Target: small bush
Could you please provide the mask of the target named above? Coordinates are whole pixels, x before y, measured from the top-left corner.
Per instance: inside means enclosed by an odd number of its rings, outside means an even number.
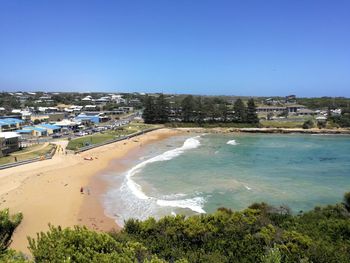
[[[309,129],[314,127],[314,122],[312,120],[308,120],[304,122],[302,126],[303,129]]]

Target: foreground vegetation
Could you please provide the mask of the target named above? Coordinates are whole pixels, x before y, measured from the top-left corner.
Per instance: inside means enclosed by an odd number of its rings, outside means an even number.
[[[33,256],[34,262],[183,262],[262,262],[266,263],[293,262],[317,262],[332,263],[349,262],[350,256],[350,192],[344,195],[344,202],[339,204],[316,208],[309,212],[292,215],[287,207],[274,208],[264,203],[255,203],[243,211],[235,212],[225,208],[219,208],[215,213],[188,217],[182,216],[168,216],[157,221],[151,218],[143,222],[131,219],[126,222],[123,230],[119,233],[100,233],[91,231],[83,227],[63,228],[50,226],[50,230],[45,233],[39,233],[36,238],[29,238],[29,248]],[[20,214],[10,218],[7,210],[0,212],[0,261],[5,262],[31,262],[20,254],[8,249],[12,233],[22,218]]]

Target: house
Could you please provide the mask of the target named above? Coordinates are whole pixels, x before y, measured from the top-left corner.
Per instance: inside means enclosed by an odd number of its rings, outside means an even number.
[[[75,119],[81,122],[85,122],[98,123],[100,122],[100,115],[95,113],[91,114],[86,113],[82,113],[82,114],[77,115]]]
[[[295,104],[296,102],[296,95],[289,95],[285,97],[285,103],[291,103]]]
[[[108,97],[102,97],[100,98],[95,100],[95,103],[99,105],[104,105],[108,103],[109,101],[110,103],[110,98]]]
[[[18,151],[19,149],[20,137],[21,137],[18,133],[14,132],[0,132],[0,157],[4,156],[12,152]]]
[[[126,113],[132,112],[134,110],[133,107],[120,107],[117,109],[124,111]]]
[[[65,111],[70,112],[77,113],[81,112],[81,111],[83,108],[83,106],[79,106],[74,105],[70,106],[67,110],[65,108]]]
[[[67,119],[62,119],[64,120],[55,123],[54,125],[61,127],[62,131],[64,129],[68,130],[66,129],[76,130],[78,128],[79,124],[78,122],[71,121]]]
[[[278,100],[273,99],[275,98],[268,98],[264,100],[264,104],[269,105],[273,105],[280,104],[280,101]]]
[[[115,102],[117,104],[123,104],[127,101],[121,97],[123,96],[121,95],[116,95],[112,94],[111,97],[111,101]]]
[[[87,105],[83,108],[87,111],[96,111],[97,110],[97,106],[95,105]]]
[[[93,101],[92,100],[92,97],[91,96],[87,96],[83,98],[82,101],[89,102]]]
[[[24,122],[24,121],[19,119],[13,118],[3,118],[5,119],[0,119],[0,132],[13,131],[14,131],[20,128]]]
[[[306,109],[307,108],[303,105],[293,104],[295,105],[287,105],[286,108],[289,114],[290,113],[296,113],[302,109]]]
[[[286,107],[270,106],[263,106],[261,107],[257,107],[256,109],[258,113],[274,113],[279,112],[281,113],[285,111],[286,109]]]
[[[300,109],[297,111],[297,115],[302,116],[309,116],[317,114],[315,112],[315,111],[308,109],[304,108],[306,109]]]
[[[61,127],[56,125],[48,124],[39,124],[41,125],[37,125],[36,127],[43,128],[47,130],[47,134],[50,135],[61,132]]]
[[[35,126],[26,126],[22,129],[17,131],[19,133],[29,133],[28,131],[32,132],[29,134],[33,136],[35,137],[38,137],[47,136],[48,134],[47,130],[44,128],[39,127]]]

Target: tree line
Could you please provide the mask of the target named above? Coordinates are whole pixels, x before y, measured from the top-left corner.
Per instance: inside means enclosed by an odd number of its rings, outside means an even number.
[[[174,122],[195,123],[199,124],[208,123],[228,123],[226,122],[257,124],[260,122],[256,112],[256,106],[254,101],[251,97],[246,104],[240,99],[238,99],[234,102],[233,106],[227,103],[224,99],[207,97],[196,97],[189,95],[183,98],[180,102],[171,104],[163,94],[160,94],[157,98],[148,95],[144,99],[144,104],[143,118],[146,123],[161,123]]]

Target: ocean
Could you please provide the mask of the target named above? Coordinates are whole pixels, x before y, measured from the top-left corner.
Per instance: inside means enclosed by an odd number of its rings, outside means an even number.
[[[274,206],[287,205],[295,213],[309,210],[316,206],[331,204],[341,201],[344,193],[350,190],[350,136],[335,135],[267,134],[190,134],[176,136],[144,146],[125,159],[125,165],[130,168],[121,174],[113,173],[109,174],[110,187],[104,197],[104,203],[106,214],[116,219],[118,224],[123,225],[124,220],[131,218],[145,219],[151,216],[158,218],[162,216],[180,214],[189,215],[212,212],[221,207],[225,207],[240,211],[255,202],[266,202]]]

